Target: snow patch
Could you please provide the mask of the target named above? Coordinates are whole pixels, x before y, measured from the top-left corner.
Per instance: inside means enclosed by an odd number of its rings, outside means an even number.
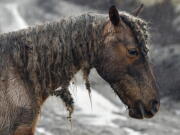
[[[71,84],[70,87],[69,87],[73,97],[75,100],[75,105],[79,107],[80,109],[80,111],[75,111],[75,115],[87,115],[91,117],[82,118],[81,120],[91,125],[102,126],[111,126],[116,127],[118,126],[113,123],[113,120],[118,119],[125,121],[127,120],[127,117],[121,115],[117,115],[114,113],[112,112],[119,112],[117,113],[124,111],[124,109],[123,108],[119,108],[112,103],[107,99],[100,94],[98,92],[91,88],[92,92],[91,91],[92,105],[92,109],[91,106],[89,95],[87,89],[86,89],[84,84],[75,85]]]
[[[37,130],[36,128],[37,132],[43,135],[53,135],[53,134],[47,131],[43,128],[37,128]]]
[[[124,128],[123,128],[126,133],[127,131],[127,135],[147,135],[149,134],[139,132],[127,127],[126,127]]]
[[[3,27],[5,28],[1,30],[4,32],[7,32],[14,31],[24,28],[28,27],[27,23],[26,23],[19,13],[18,8],[18,4],[16,3],[7,3],[6,5],[5,3],[4,9],[5,7],[5,11],[6,9],[8,13],[9,12],[12,18],[5,18],[8,20],[2,25],[6,25]]]

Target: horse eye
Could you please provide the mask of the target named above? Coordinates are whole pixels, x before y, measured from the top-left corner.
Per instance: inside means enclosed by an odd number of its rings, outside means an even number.
[[[134,49],[129,49],[128,52],[131,56],[138,56],[138,52],[137,49],[133,48]]]

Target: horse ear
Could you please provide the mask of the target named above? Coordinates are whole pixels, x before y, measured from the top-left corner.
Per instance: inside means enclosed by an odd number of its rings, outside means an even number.
[[[120,17],[118,11],[114,5],[110,7],[109,12],[109,16],[111,23],[115,26],[117,26],[120,22]]]
[[[136,16],[140,16],[139,15],[142,11],[144,7],[144,5],[142,3],[139,7],[132,12],[132,15]]]

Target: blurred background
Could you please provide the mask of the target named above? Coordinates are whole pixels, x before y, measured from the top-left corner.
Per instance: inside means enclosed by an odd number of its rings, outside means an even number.
[[[88,93],[85,89],[80,73],[77,76],[75,80],[75,85],[70,85],[71,92],[75,100],[75,111],[71,124],[67,119],[67,112],[60,99],[53,97],[49,98],[43,107],[36,131],[36,135],[171,135],[180,135],[180,0],[0,0],[0,33],[2,33],[16,30],[40,23],[44,23],[48,21],[54,21],[64,17],[81,14],[87,12],[108,13],[108,8],[113,4],[117,6],[121,10],[131,12],[141,4],[139,3],[144,3],[145,7],[141,15],[140,16],[149,22],[151,34],[150,56],[160,89],[161,101],[161,105],[159,113],[153,119],[139,120],[132,119],[128,115],[128,111],[111,89],[107,83],[98,76],[95,70],[92,70],[90,77],[92,89],[92,108],[89,100]]]

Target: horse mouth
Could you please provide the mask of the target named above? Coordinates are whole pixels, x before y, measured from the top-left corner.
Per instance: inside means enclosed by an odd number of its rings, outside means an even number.
[[[139,103],[138,103],[136,107],[130,108],[129,106],[129,116],[136,119],[153,118],[152,117],[156,114],[157,110],[156,112],[151,110],[152,111],[148,111],[144,108],[143,104]]]

